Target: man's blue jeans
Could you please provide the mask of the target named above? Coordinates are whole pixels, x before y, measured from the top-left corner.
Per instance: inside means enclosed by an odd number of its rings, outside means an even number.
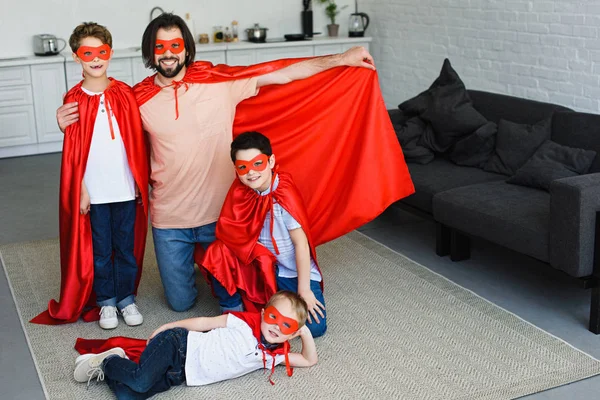
[[[327,323],[326,319],[327,315],[326,310],[322,310],[324,317],[321,317],[318,313],[319,323],[316,322],[311,314],[312,323],[308,323],[308,319],[306,325],[309,329],[313,337],[319,337],[325,334],[327,327]],[[285,278],[277,276],[277,284],[278,290],[288,290],[297,293],[298,291],[298,278]],[[321,302],[325,306],[326,306],[320,282],[311,280],[310,285],[311,290],[314,294],[317,300]]]
[[[110,356],[103,361],[102,367],[104,371],[106,382],[119,400],[137,400],[146,399],[158,393],[169,390],[173,386],[181,385],[185,380],[185,363],[187,347],[187,339],[188,331],[183,328],[175,328],[161,332],[149,342],[141,356],[138,364],[128,359],[115,356]]]
[[[186,311],[194,305],[197,295],[197,289],[195,284],[196,274],[193,256],[195,247],[198,242],[205,248],[215,240],[216,222],[195,228],[175,229],[168,229],[152,228],[156,257],[166,298],[171,308],[176,311]],[[242,304],[241,297],[237,292],[232,297],[215,278],[211,277],[213,288],[218,298],[222,309],[234,309]]]
[[[94,280],[93,285],[97,298],[97,306],[114,306],[120,309],[134,303],[135,280],[137,276],[138,268],[134,254],[134,229],[136,214],[136,200],[122,202],[99,204],[91,204],[90,209],[90,221],[91,225],[94,267]]]

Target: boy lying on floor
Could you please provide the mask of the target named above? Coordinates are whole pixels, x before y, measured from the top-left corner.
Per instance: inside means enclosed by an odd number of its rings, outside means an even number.
[[[94,378],[106,381],[118,399],[145,399],[184,382],[189,386],[204,385],[241,376],[260,368],[271,369],[270,382],[275,366],[285,361],[288,375],[292,375],[292,367],[309,367],[315,365],[318,359],[315,343],[309,329],[305,325],[308,313],[306,302],[297,294],[290,291],[280,291],[274,294],[261,312],[233,312],[215,317],[198,317],[166,324],[153,331],[137,365],[126,357],[123,348],[116,347],[99,354],[83,354],[76,359],[74,377],[77,382],[88,382]],[[302,342],[302,353],[289,353],[289,340],[299,336]]]

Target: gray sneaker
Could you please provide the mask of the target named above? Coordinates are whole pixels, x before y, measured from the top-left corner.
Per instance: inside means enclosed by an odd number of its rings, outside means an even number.
[[[74,375],[74,379],[78,382],[88,382],[88,385],[93,378],[97,378],[98,382],[104,380],[104,373],[102,369],[102,361],[108,357],[114,355],[124,358],[126,358],[124,349],[116,347],[99,354],[85,354],[77,357],[75,364]]]
[[[135,326],[139,325],[143,323],[143,317],[141,313],[140,313],[136,304],[132,303],[121,310],[121,315],[123,316],[125,323],[129,326]]]

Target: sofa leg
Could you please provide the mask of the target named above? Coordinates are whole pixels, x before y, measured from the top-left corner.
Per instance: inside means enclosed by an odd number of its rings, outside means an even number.
[[[595,232],[595,238],[593,264],[593,276],[596,282],[592,290],[590,313],[589,329],[593,334],[600,334],[600,287],[598,287],[598,283],[600,280],[600,211],[596,211]]]
[[[470,237],[454,229],[451,229],[450,250],[450,256],[451,260],[455,262],[465,260],[470,258]]]
[[[436,222],[436,254],[441,257],[446,256],[450,254],[451,234],[451,228],[439,222]]]

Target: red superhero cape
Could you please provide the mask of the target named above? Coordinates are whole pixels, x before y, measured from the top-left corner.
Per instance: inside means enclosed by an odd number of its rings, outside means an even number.
[[[405,161],[382,97],[376,72],[365,68],[337,67],[307,78],[282,85],[272,85],[261,88],[258,95],[242,102],[237,107],[233,130],[234,137],[246,131],[258,131],[269,137],[282,170],[293,171],[296,184],[304,199],[314,244],[318,245],[336,238],[372,220],[394,202],[413,193],[414,189]],[[173,86],[179,90],[185,90],[185,84],[204,83],[208,84],[258,76],[283,68],[304,59],[286,59],[245,67],[215,66],[207,62],[195,62],[187,70],[182,82],[174,82]],[[162,89],[154,83],[155,76],[150,76],[133,88],[140,107]],[[177,91],[174,96],[173,107],[177,105]]]
[[[91,229],[89,215],[81,216],[79,210],[81,183],[85,170],[98,109],[100,96],[90,96],[83,92],[80,82],[68,92],[64,99],[65,103],[78,102],[79,121],[66,128],[63,147],[60,185],[59,218],[61,273],[61,285],[59,302],[50,299],[47,310],[30,321],[34,323],[54,325],[75,322],[81,315],[86,322],[99,319],[93,291],[94,270]],[[124,83],[110,78],[110,84],[104,92],[106,100],[111,107],[118,124],[123,141],[131,171],[141,195],[142,204],[138,204],[136,212],[134,253],[138,267],[138,275],[136,281],[136,291],[141,274],[148,222],[148,157],[139,109],[130,87]],[[92,310],[83,310],[87,305]]]
[[[231,295],[240,289],[246,310],[260,310],[277,290],[277,286],[274,266],[275,258],[271,252],[257,242],[268,212],[271,212],[273,202],[279,203],[303,228],[307,236],[312,258],[316,262],[316,254],[307,215],[301,195],[289,174],[284,172],[274,172],[273,178],[279,177],[277,187],[268,194],[262,196],[236,179],[228,192],[216,226],[216,241],[209,246],[201,263],[225,288]]]

